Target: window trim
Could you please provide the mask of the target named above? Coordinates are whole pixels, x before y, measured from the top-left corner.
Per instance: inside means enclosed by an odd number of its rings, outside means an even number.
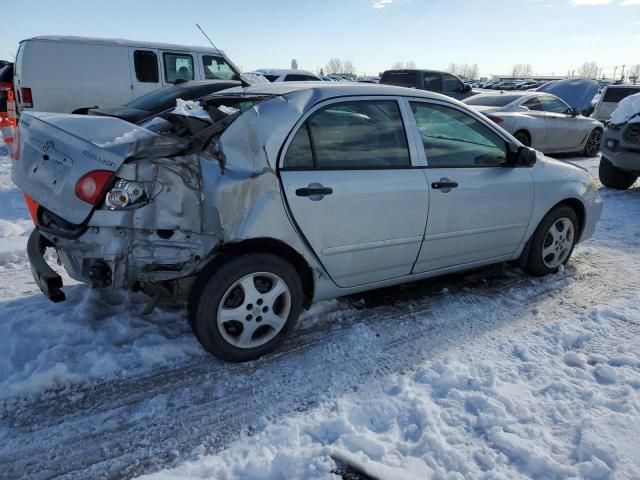
[[[277,167],[279,171],[352,171],[356,170],[365,171],[398,170],[403,170],[417,168],[423,168],[423,165],[416,165],[417,158],[414,149],[414,140],[411,136],[406,114],[403,104],[403,97],[385,95],[377,96],[373,95],[361,96],[355,96],[336,97],[322,101],[316,104],[306,112],[296,123],[287,136],[285,141],[280,151],[277,163]],[[409,157],[409,165],[403,166],[365,167],[318,167],[313,136],[307,122],[310,117],[320,110],[334,104],[338,104],[356,101],[393,101],[397,103],[400,116],[405,135]],[[288,149],[298,131],[303,124],[307,124],[307,130],[309,135],[312,148],[312,153],[314,161],[314,167],[286,167],[284,163]]]
[[[135,77],[138,83],[158,84],[162,84],[160,77],[160,71],[158,63],[158,57],[157,52],[152,50],[136,49],[133,52],[133,62]],[[144,81],[139,78],[137,65],[136,60],[136,56],[138,53],[147,54],[152,54],[155,58],[155,67],[156,81]]]
[[[419,143],[419,147],[418,154],[423,156],[425,164],[422,168],[429,169],[463,169],[477,168],[481,169],[492,168],[517,168],[517,165],[489,165],[467,166],[441,166],[429,165],[427,156],[418,127],[417,122],[411,108],[411,103],[421,103],[429,105],[435,105],[453,109],[470,116],[479,122],[505,142],[505,150],[508,150],[508,145],[513,142],[501,132],[494,127],[483,115],[476,112],[471,109],[467,110],[455,104],[440,100],[409,97],[405,97],[409,108],[409,111],[413,119],[413,127]]]
[[[163,70],[164,76],[163,83],[170,85],[175,85],[175,79],[173,82],[168,80],[167,70],[167,66],[166,55],[178,55],[192,58],[191,59],[192,65],[192,74],[193,78],[186,81],[191,81],[196,79],[196,71],[195,73],[196,64],[193,59],[193,55],[189,53],[173,51],[163,51],[162,54],[163,66]]]

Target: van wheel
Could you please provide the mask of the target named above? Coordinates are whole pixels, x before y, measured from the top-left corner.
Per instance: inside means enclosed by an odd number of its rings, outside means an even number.
[[[602,131],[599,129],[594,129],[590,134],[587,139],[584,151],[584,155],[589,157],[593,157],[597,156],[598,152],[600,151],[600,147],[602,136]]]
[[[276,349],[293,327],[302,310],[303,296],[302,283],[294,267],[279,257],[269,254],[256,253],[233,257],[214,270],[204,271],[191,292],[189,303],[189,319],[192,330],[204,348],[213,355],[223,360],[234,362],[254,360]]]
[[[542,276],[557,272],[561,265],[566,264],[572,253],[578,238],[578,222],[577,217],[573,209],[564,204],[555,208],[545,216],[532,236],[527,258],[521,263],[525,271],[536,276]]]
[[[625,190],[631,187],[638,178],[638,174],[620,169],[614,165],[606,158],[602,157],[599,166],[599,178],[603,185],[609,188]]]
[[[526,147],[530,147],[531,145],[531,139],[529,133],[523,130],[520,130],[514,134],[514,138],[515,138]]]

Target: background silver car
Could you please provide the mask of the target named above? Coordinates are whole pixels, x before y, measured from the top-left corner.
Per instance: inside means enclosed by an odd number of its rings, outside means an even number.
[[[158,300],[186,299],[191,327],[202,345],[211,353],[228,361],[248,361],[275,349],[294,324],[302,309],[317,301],[494,263],[517,260],[526,271],[538,276],[557,271],[568,260],[576,243],[592,235],[603,206],[592,178],[581,168],[550,159],[520,144],[504,130],[460,102],[441,95],[396,87],[356,84],[275,83],[234,89],[210,96],[205,102],[210,118],[199,112],[196,118],[173,115],[153,123],[153,132],[114,118],[32,113],[21,116],[21,158],[13,163],[12,179],[28,196],[38,224],[29,241],[28,252],[35,279],[50,299],[63,300],[60,277],[44,262],[42,251],[54,246],[70,276],[97,287],[141,290]]]
[[[582,152],[587,156],[597,156],[604,127],[602,123],[594,119],[581,115],[577,109],[573,109],[561,99],[551,94],[540,92],[503,92],[481,94],[465,100],[466,104],[485,115],[517,138],[521,143],[546,153],[563,152]]]

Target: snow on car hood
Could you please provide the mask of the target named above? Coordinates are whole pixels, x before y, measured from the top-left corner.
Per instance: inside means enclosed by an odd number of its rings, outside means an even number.
[[[640,93],[638,93],[627,97],[620,101],[616,109],[611,115],[610,122],[615,125],[620,125],[626,123],[640,123]]]

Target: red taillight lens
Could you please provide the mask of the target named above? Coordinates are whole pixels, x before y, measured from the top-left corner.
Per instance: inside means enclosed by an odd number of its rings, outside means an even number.
[[[109,184],[109,182],[113,175],[113,172],[109,171],[97,170],[86,174],[77,181],[75,188],[75,192],[78,198],[95,206],[103,197]]]
[[[21,92],[22,107],[25,108],[32,108],[33,106],[33,102],[32,93],[30,88],[23,88],[25,87],[21,88]]]
[[[499,125],[503,123],[504,121],[504,119],[500,117],[488,114],[487,117],[495,123]]]

